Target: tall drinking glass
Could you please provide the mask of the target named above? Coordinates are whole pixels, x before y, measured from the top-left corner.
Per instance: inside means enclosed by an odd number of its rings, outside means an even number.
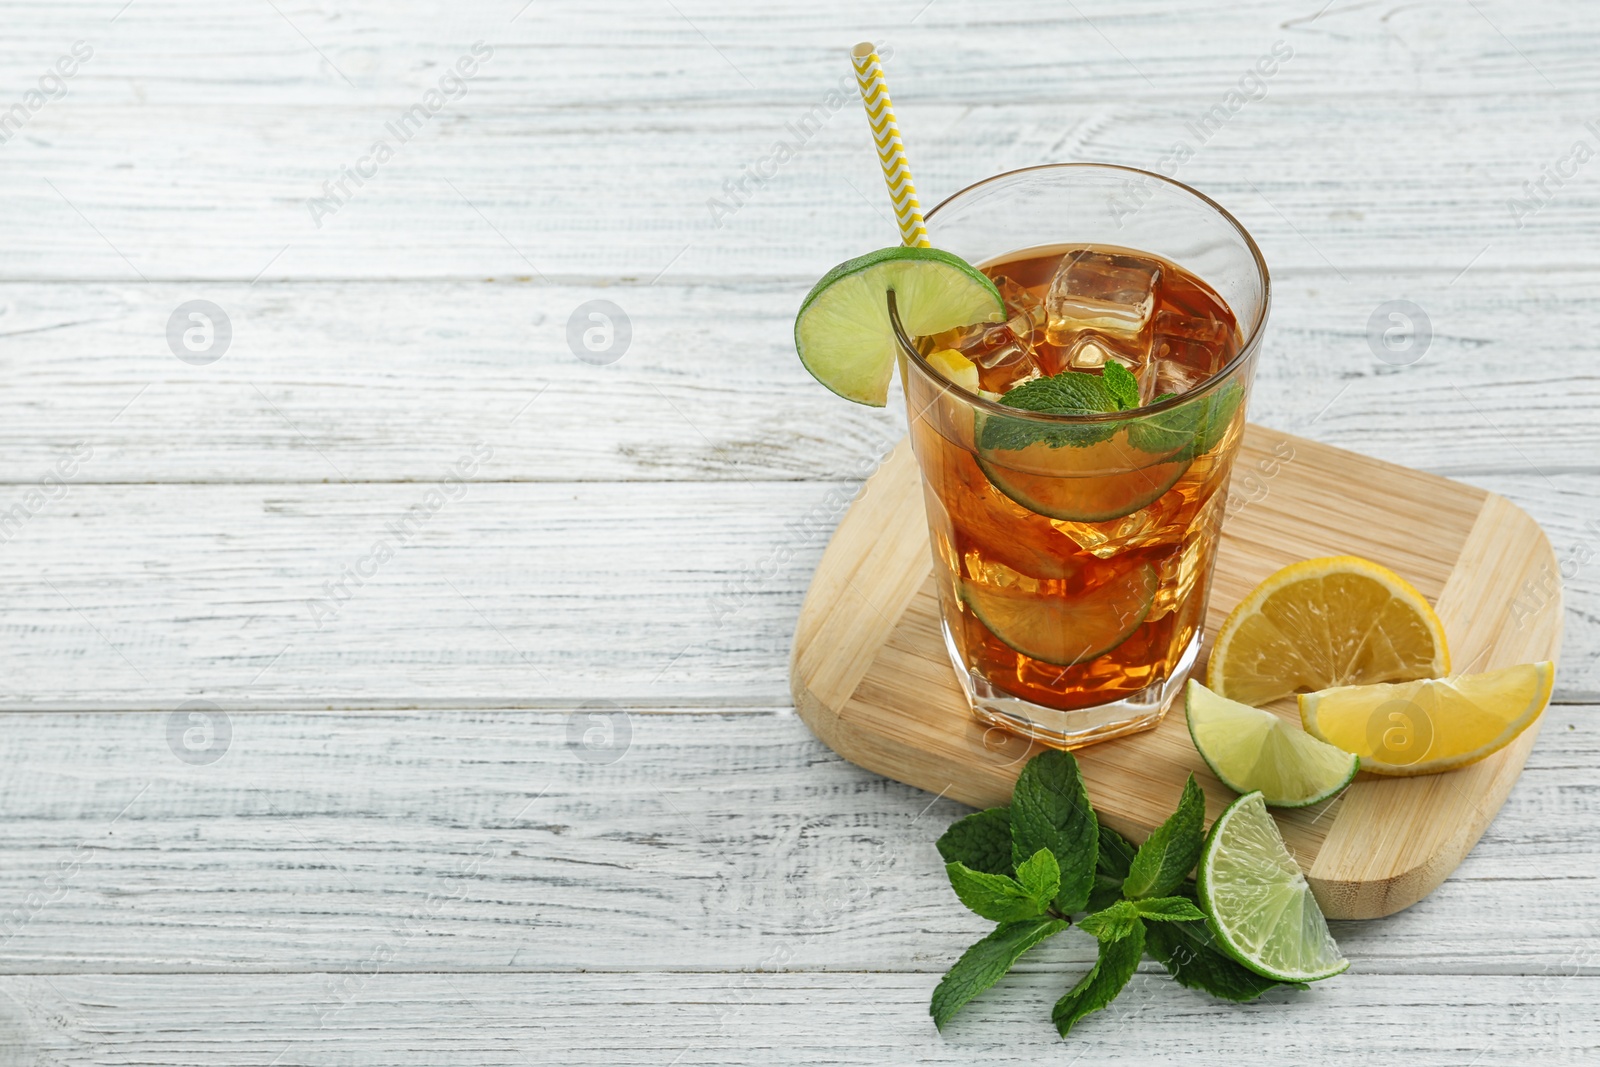
[[[1269,298],[1268,273],[1254,241],[1229,213],[1193,189],[1155,174],[1107,165],[1061,164],[1003,173],[953,195],[926,216],[932,243],[981,267],[1001,289],[1009,320],[929,338],[908,337],[894,312],[913,446],[922,472],[945,641],[963,687],[979,718],[1057,746],[1075,747],[1155,726],[1180,689],[1199,648],[1231,464],[1237,451]],[[1043,414],[1004,404],[1004,390],[1077,368],[1110,380],[1110,361],[1132,372],[1137,406],[1101,414]]]

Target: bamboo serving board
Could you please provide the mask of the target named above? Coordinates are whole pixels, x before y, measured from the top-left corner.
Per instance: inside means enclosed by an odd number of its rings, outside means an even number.
[[[1210,633],[1254,585],[1285,564],[1322,555],[1355,554],[1386,565],[1414,584],[1434,605],[1446,628],[1457,674],[1557,657],[1562,620],[1558,564],[1543,531],[1529,516],[1497,494],[1252,425],[1248,428],[1233,476],[1237,503],[1224,524],[1207,619]],[[972,715],[942,643],[918,470],[908,442],[903,441],[864,486],[823,555],[800,614],[791,663],[791,687],[800,716],[823,742],[853,764],[981,808],[1008,803],[1016,776],[1038,745],[981,722]],[[1362,774],[1342,794],[1313,808],[1275,811],[1280,828],[1329,918],[1358,919],[1389,915],[1427,896],[1456,867],[1493,819],[1518,776],[1538,732],[1537,722],[1510,746],[1476,765],[1439,775],[1392,779]],[[1211,776],[1189,740],[1180,699],[1155,729],[1076,750],[1093,803],[1108,824],[1140,842],[1175,806],[1186,776],[1193,771],[1206,791],[1209,821],[1236,795]],[[1299,722],[1292,699],[1273,709]]]

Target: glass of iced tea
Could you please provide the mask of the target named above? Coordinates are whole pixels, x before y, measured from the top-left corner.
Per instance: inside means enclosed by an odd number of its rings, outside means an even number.
[[[1230,469],[1243,432],[1246,403],[1269,301],[1269,277],[1256,243],[1233,217],[1203,194],[1157,174],[1107,165],[1062,163],[1000,174],[953,195],[926,217],[933,244],[980,267],[1002,293],[1007,321],[978,324],[930,337],[909,337],[895,315],[912,442],[922,472],[945,640],[962,684],[979,718],[1057,746],[1074,747],[1155,726],[1178,693],[1199,649]],[[1050,413],[1053,393],[1083,384],[1081,373],[1125,396],[1116,410],[1077,414]]]

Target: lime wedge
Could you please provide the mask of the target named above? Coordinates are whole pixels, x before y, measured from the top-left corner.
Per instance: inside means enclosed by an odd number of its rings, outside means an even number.
[[[1219,943],[1228,954],[1253,972],[1280,982],[1308,982],[1329,978],[1346,970],[1350,964],[1340,954],[1307,881],[1287,849],[1259,791],[1240,796],[1219,816],[1208,834],[1197,872],[1197,891]]]
[[[834,267],[815,285],[802,304],[795,322],[795,344],[801,361],[814,377],[838,395],[862,404],[884,407],[895,361],[896,343],[888,313],[886,294],[894,290],[901,323],[911,336],[926,336],[971,323],[1004,320],[1004,305],[997,288],[983,273],[953,254],[932,248],[892,247],[870,253]]]
[[[1034,659],[1062,667],[1097,658],[1121,644],[1142,624],[1151,609],[1159,579],[1154,568],[1144,563],[1117,579],[1078,595],[1052,595],[1016,588],[987,586],[969,582],[964,585],[961,595],[979,621],[1007,646]]]
[[[1359,757],[1325,742],[1271,713],[1219,696],[1192,679],[1186,690],[1186,713],[1190,735],[1197,750],[1218,779],[1238,793],[1261,791],[1266,805],[1298,808],[1317,803],[1339,792],[1353,779],[1360,765]]]

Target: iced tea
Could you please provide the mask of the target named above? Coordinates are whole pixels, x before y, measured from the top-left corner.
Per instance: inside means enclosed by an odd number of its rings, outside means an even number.
[[[1243,424],[1247,375],[1216,376],[1239,355],[1244,337],[1226,301],[1198,275],[1159,255],[1113,245],[1073,244],[1014,251],[981,265],[1004,298],[1006,322],[974,325],[916,341],[904,368],[912,441],[921,466],[947,642],[979,715],[1060,744],[1077,745],[1154,725],[1198,649],[1228,476]],[[1105,379],[1111,363],[1132,374],[1138,400],[1129,410],[1065,422],[1007,409],[1006,394],[1033,381],[1069,373]],[[979,404],[954,389],[926,358],[953,349],[976,366]]]

